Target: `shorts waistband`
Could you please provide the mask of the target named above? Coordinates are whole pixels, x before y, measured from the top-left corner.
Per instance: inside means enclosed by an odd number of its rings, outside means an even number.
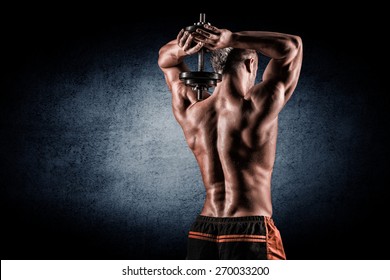
[[[272,221],[272,218],[267,216],[251,216],[231,217],[214,217],[208,216],[198,215],[196,219],[196,221],[200,222],[215,223],[223,223],[242,222],[257,222],[262,221],[260,222],[267,221]]]

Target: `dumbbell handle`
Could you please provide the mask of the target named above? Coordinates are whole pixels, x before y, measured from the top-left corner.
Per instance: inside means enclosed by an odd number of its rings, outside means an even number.
[[[198,70],[199,72],[203,72],[204,70],[204,50],[203,48],[198,51]]]
[[[216,84],[222,80],[222,75],[217,73],[204,72],[205,65],[204,60],[205,53],[205,49],[202,47],[198,52],[198,72],[182,72],[179,76],[180,80],[184,81],[187,86],[191,86],[197,93],[197,100],[202,100],[203,92],[208,90],[208,88],[212,86],[216,86]],[[188,26],[184,29],[190,33],[195,32],[199,28],[203,29],[206,22],[206,17],[205,13],[200,13],[199,22],[195,23],[191,26]]]
[[[198,70],[199,72],[203,72],[204,70],[204,50],[202,47],[198,52]],[[197,100],[202,100],[203,98],[203,90],[206,90],[202,87],[198,87],[197,90]],[[206,17],[205,13],[200,13],[199,24],[200,25],[202,25],[206,23]]]
[[[198,52],[198,70],[199,72],[204,71],[204,50],[202,47]],[[202,25],[203,26],[206,22],[206,14],[204,13],[200,13],[199,21],[198,25]]]
[[[202,23],[205,23],[206,21],[206,17],[205,13],[200,13],[200,20],[198,20]]]

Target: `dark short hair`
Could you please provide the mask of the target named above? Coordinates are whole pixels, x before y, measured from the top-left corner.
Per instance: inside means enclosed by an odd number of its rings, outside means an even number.
[[[246,59],[248,59],[251,55],[256,54],[256,51],[251,49],[241,49],[228,47],[228,48],[219,49],[211,51],[211,56],[210,58],[212,66],[215,72],[222,74],[229,73],[235,71],[238,64]]]

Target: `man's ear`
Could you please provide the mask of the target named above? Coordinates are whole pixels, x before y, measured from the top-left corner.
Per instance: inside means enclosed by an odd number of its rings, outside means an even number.
[[[255,70],[253,68],[254,66],[254,59],[252,58],[247,58],[249,59],[245,59],[244,62],[246,70],[250,73],[251,73]]]

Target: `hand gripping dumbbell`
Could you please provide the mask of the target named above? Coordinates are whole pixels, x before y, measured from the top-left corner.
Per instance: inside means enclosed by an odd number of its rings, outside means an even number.
[[[205,51],[203,47],[198,51],[198,71],[186,72],[181,72],[179,75],[180,80],[182,80],[186,85],[191,87],[197,91],[197,100],[202,100],[202,95],[203,91],[208,90],[208,88],[215,86],[222,80],[222,75],[218,73],[212,72],[204,72],[204,57]],[[184,30],[191,33],[197,31],[195,30],[199,28],[204,29],[203,26],[207,24],[205,17],[205,13],[200,13],[200,17],[199,22],[195,23],[191,26],[187,26]],[[209,30],[206,31],[210,32]]]

